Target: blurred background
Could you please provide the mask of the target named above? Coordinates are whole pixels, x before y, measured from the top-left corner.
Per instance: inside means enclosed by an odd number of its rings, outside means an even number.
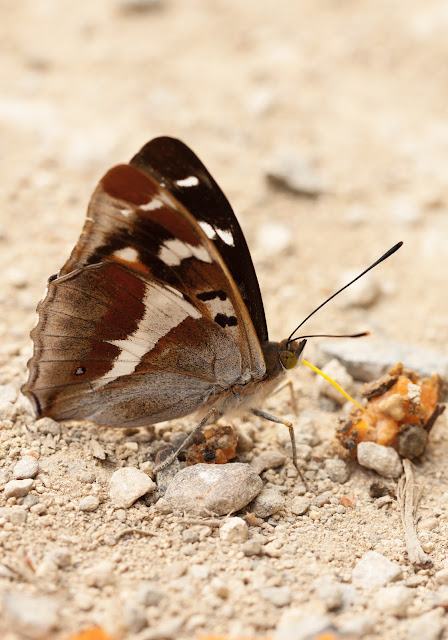
[[[95,0],[24,0],[14,3],[1,0],[0,167],[1,172],[0,249],[0,334],[4,382],[12,376],[24,377],[23,361],[30,353],[28,334],[34,322],[34,310],[49,277],[65,262],[82,228],[89,196],[108,167],[128,160],[150,137],[165,134],[181,138],[199,155],[230,199],[246,233],[260,281],[272,338],[281,339],[329,294],[399,240],[406,242],[400,252],[376,270],[361,296],[336,302],[315,317],[307,331],[353,331],[371,328],[396,340],[447,353],[448,333],[446,283],[448,252],[447,182],[448,134],[448,2],[439,0],[303,0],[299,3],[285,0]],[[19,356],[19,366],[8,367],[12,356]]]

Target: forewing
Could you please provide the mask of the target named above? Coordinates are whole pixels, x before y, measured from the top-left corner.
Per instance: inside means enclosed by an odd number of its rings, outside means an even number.
[[[107,173],[92,196],[83,232],[69,259],[57,276],[50,279],[47,295],[38,307],[39,321],[32,334],[35,344],[34,355],[29,364],[30,378],[23,390],[34,402],[38,414],[60,419],[85,417],[104,424],[143,424],[185,415],[205,402],[211,394],[236,382],[243,383],[252,377],[261,378],[265,372],[264,358],[247,310],[223,261],[213,245],[188,211],[151,176],[130,165],[120,165]]]
[[[198,157],[181,141],[168,137],[159,137],[148,142],[132,160],[131,164],[135,165],[154,176],[193,215],[215,246],[222,257],[238,288],[241,296],[248,310],[260,342],[268,341],[268,333],[262,299],[256,274],[248,247],[239,223],[225,195]]]

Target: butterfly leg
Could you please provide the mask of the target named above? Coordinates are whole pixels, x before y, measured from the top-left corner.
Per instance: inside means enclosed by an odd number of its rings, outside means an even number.
[[[278,393],[287,387],[289,388],[290,394],[290,400],[292,412],[296,415],[298,414],[298,409],[294,391],[294,386],[292,380],[288,379],[277,387],[271,395],[272,396]]]
[[[154,468],[154,473],[157,473],[165,469],[170,466],[177,457],[182,450],[189,446],[194,439],[196,434],[207,422],[209,418],[213,415],[218,416],[219,414],[218,410],[213,407],[207,413],[201,421],[185,439],[175,452],[170,455],[158,465]]]
[[[303,483],[306,485],[306,482],[298,465],[297,460],[297,456],[296,443],[293,425],[290,421],[282,418],[273,414],[261,410],[255,409],[251,409],[252,413],[257,416],[272,422],[282,424],[288,428],[290,436],[292,449],[292,457],[293,463],[296,468]]]

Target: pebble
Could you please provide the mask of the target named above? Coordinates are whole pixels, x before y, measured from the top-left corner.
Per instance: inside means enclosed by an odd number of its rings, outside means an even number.
[[[283,509],[284,505],[284,499],[276,489],[268,488],[263,488],[262,490],[249,506],[250,510],[259,518],[267,518],[272,515]]]
[[[13,472],[13,477],[18,480],[22,479],[33,478],[35,477],[39,470],[39,464],[37,459],[33,456],[27,455],[22,458],[14,467]]]
[[[45,434],[43,435],[50,434],[54,436],[61,434],[61,429],[60,424],[51,418],[46,417],[40,419],[35,422],[35,425],[39,432]]]
[[[271,222],[261,225],[257,232],[257,243],[265,256],[268,254],[279,254],[285,251],[291,243],[294,236],[294,234],[290,227],[287,226],[280,223]]]
[[[298,515],[300,516],[305,514],[308,510],[311,504],[311,502],[308,498],[300,496],[296,496],[293,500],[291,504],[291,510],[294,515]]]
[[[382,610],[396,617],[401,618],[406,617],[408,609],[412,603],[414,595],[411,589],[403,585],[392,585],[380,589],[375,595],[374,598],[378,610]]]
[[[167,619],[138,636],[140,640],[171,640],[180,637],[182,629],[185,625],[185,620],[183,616],[176,616]]]
[[[352,575],[352,583],[356,586],[363,588],[377,588],[384,587],[385,585],[398,579],[402,576],[402,571],[401,567],[376,551],[369,551],[358,561],[353,570]]]
[[[352,394],[354,393],[354,382],[352,377],[338,360],[332,359],[322,367],[322,371],[340,385],[347,393]],[[325,396],[331,399],[340,405],[342,405],[346,402],[346,398],[329,382],[321,376],[317,376],[316,381],[317,388],[320,394]]]
[[[436,584],[439,585],[448,585],[448,568],[445,568],[435,573],[434,578]]]
[[[199,464],[187,467],[176,474],[165,494],[165,498],[172,508],[186,511],[196,515],[209,515],[213,513],[217,515],[225,515],[240,510],[258,495],[263,488],[263,484],[259,476],[248,464],[240,463],[233,463],[225,465],[215,465]]]
[[[243,551],[244,555],[248,557],[260,555],[262,551],[262,546],[260,542],[256,540],[251,539],[242,544],[241,550]]]
[[[0,385],[0,418],[7,418],[10,410],[13,404],[17,398],[17,391],[13,386],[9,385]]]
[[[0,469],[0,486],[1,486],[5,485],[8,481],[10,477],[10,476],[9,472],[5,469]]]
[[[338,296],[337,301],[338,308],[346,309],[351,307],[368,308],[372,306],[378,299],[383,291],[376,277],[372,274],[368,274],[353,284],[346,290],[342,296]],[[346,270],[344,271],[338,284],[335,288],[335,290],[345,285],[361,272],[357,271]]]
[[[60,613],[61,603],[54,599],[43,595],[36,596],[19,593],[5,593],[2,604],[3,604],[2,614],[10,623],[16,633],[32,640],[47,640],[50,634],[57,626],[60,619]]]
[[[128,600],[126,600],[123,605],[123,613],[127,628],[129,632],[134,634],[139,633],[143,629],[148,626],[148,622],[145,610],[134,603]]]
[[[118,508],[129,508],[139,498],[143,495],[155,490],[156,484],[144,473],[138,469],[133,467],[124,467],[114,472],[110,480],[110,499],[114,506]]]
[[[104,560],[106,561],[101,561],[92,567],[86,570],[84,574],[85,583],[89,586],[101,588],[105,586],[114,584],[115,580],[115,564],[111,561]]]
[[[255,470],[257,474],[261,474],[264,470],[273,469],[282,466],[286,460],[286,456],[279,451],[271,450],[273,451],[266,451],[257,456],[251,461],[250,466]]]
[[[289,609],[281,616],[273,636],[273,640],[308,640],[327,630],[331,625],[331,620],[329,616],[317,613],[306,612],[306,609]]]
[[[445,611],[441,606],[407,622],[407,640],[439,640],[445,627]]]
[[[347,482],[350,476],[350,472],[347,463],[343,460],[339,458],[332,458],[330,459],[326,459],[324,463],[324,467],[325,471],[330,479],[331,480],[338,483],[343,484]]]
[[[373,470],[385,477],[390,478],[398,478],[402,473],[403,469],[400,457],[396,450],[391,447],[387,447],[373,442],[360,442],[357,447],[357,458],[360,465]]]
[[[9,521],[14,525],[20,525],[25,523],[27,519],[27,513],[26,509],[20,506],[13,506],[9,516]]]
[[[106,456],[106,452],[102,446],[96,439],[92,439],[91,441],[90,439],[90,446],[92,453],[94,457],[100,460],[105,460]]]
[[[361,614],[355,615],[343,621],[338,626],[338,630],[342,635],[354,638],[362,638],[373,632],[376,622],[376,621],[371,612],[367,614]]]
[[[445,378],[448,374],[448,357],[440,353],[419,347],[384,339],[370,337],[360,340],[320,343],[319,349],[325,361],[334,357],[341,362],[354,379],[367,382],[382,376],[397,362],[402,362],[405,367],[412,369],[423,375],[428,376],[435,372],[439,373]]]
[[[166,594],[151,582],[144,582],[139,585],[136,595],[136,601],[145,606],[145,607],[158,606],[162,600],[166,597]],[[180,577],[181,576],[172,576],[173,579]]]
[[[119,9],[126,13],[143,13],[155,9],[157,9],[163,6],[163,0],[118,0],[117,5]]]
[[[79,504],[79,510],[86,512],[94,512],[99,507],[100,503],[99,499],[95,496],[89,495],[80,499]]]
[[[327,611],[334,611],[342,607],[344,599],[344,588],[337,582],[333,576],[327,575],[328,576],[323,576],[316,581],[315,586],[316,595],[324,604]]]
[[[261,597],[272,604],[277,607],[282,607],[286,606],[290,604],[292,600],[292,593],[290,587],[267,587],[259,590]]]
[[[317,197],[324,191],[323,181],[321,177],[308,159],[299,153],[295,149],[281,148],[267,161],[265,169],[265,176],[268,182],[276,188],[282,189],[306,197]]]
[[[34,479],[24,479],[22,480],[12,480],[7,483],[5,487],[4,492],[5,499],[12,497],[23,497],[27,495],[32,488],[34,484]]]
[[[234,517],[225,521],[221,526],[219,531],[220,539],[227,542],[240,544],[246,542],[248,535],[248,527],[246,521],[239,517]]]

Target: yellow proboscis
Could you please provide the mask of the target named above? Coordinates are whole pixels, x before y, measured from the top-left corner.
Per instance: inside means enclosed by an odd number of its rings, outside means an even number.
[[[308,367],[316,373],[320,375],[329,382],[347,399],[360,409],[363,410],[363,407],[355,400],[345,391],[343,390],[341,386],[326,374],[318,368],[309,362],[303,359],[302,363]]]

